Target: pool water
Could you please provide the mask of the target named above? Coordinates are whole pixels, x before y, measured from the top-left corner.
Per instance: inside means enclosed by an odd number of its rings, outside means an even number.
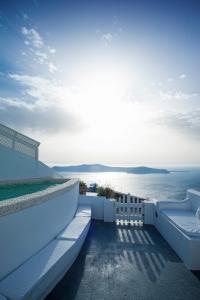
[[[22,184],[4,185],[0,186],[0,201],[21,196],[28,194],[31,194],[40,191],[42,191],[50,187],[52,187],[61,184],[60,182],[54,182],[50,181],[52,182],[47,182],[29,183]]]

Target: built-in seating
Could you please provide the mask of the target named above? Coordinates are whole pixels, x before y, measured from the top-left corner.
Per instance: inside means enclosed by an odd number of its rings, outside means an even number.
[[[82,217],[78,216],[80,217],[75,217],[72,221],[63,231],[60,235],[58,235],[57,239],[66,240],[70,240],[74,241],[78,240],[81,236],[82,235],[87,231],[90,224],[90,217],[86,217],[84,216]]]
[[[53,240],[46,246],[19,267],[0,282],[0,299],[4,296],[8,299],[16,300],[21,299],[25,300],[42,299],[51,291],[68,270],[76,258],[87,235],[89,229],[91,218],[91,211],[89,207],[83,206],[79,207],[75,216],[66,228]],[[87,217],[85,214],[87,211]]]
[[[92,214],[91,210],[91,206],[89,205],[79,205],[78,210],[77,208],[76,216],[79,217],[90,217],[91,219],[91,212]]]
[[[188,268],[192,270],[200,270],[200,227],[196,216],[196,212],[200,204],[200,192],[188,190],[186,199],[182,201],[163,201],[157,202],[156,211],[155,224],[157,228],[175,251],[180,257]]]
[[[197,219],[193,212],[188,210],[177,210],[169,209],[167,210],[162,210],[162,214],[167,218],[176,226],[186,234],[189,236],[194,237],[200,237],[200,227],[197,221]]]

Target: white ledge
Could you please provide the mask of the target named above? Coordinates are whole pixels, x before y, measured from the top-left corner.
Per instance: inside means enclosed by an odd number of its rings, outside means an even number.
[[[59,185],[50,187],[42,191],[40,191],[30,194],[28,194],[14,198],[1,201],[0,202],[0,217],[10,214],[15,213],[22,210],[42,203],[48,200],[63,194],[67,191],[71,190],[79,181],[76,179],[71,179],[66,182]],[[56,182],[58,180],[56,179],[51,179]],[[58,181],[59,183],[59,178]]]
[[[200,196],[200,191],[193,189],[188,189],[187,192],[194,194],[198,196]]]

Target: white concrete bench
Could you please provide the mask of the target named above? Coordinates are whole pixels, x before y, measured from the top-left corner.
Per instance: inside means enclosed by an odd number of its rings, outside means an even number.
[[[182,210],[164,209],[166,210],[161,210],[161,213],[171,222],[187,235],[191,237],[200,237],[200,227],[198,224],[197,219],[193,211],[188,210]]]
[[[65,228],[61,234],[57,236],[57,239],[66,240],[70,240],[75,241],[77,240],[88,231],[90,225],[91,219],[91,218],[87,216],[88,217],[82,216],[84,217],[78,217],[76,216],[69,225]]]
[[[89,216],[89,208],[83,207],[79,207],[77,212],[78,216],[75,216],[68,226],[50,243],[29,259],[13,272],[0,282],[0,295],[4,296],[8,299],[17,300],[24,300],[43,299],[55,286],[68,270],[73,263],[77,256],[85,239],[89,229],[91,217],[91,213]],[[88,211],[88,216],[79,216],[86,211]]]
[[[189,190],[187,193],[187,198],[182,201],[163,201],[157,202],[156,209],[156,213],[155,224],[157,228],[183,261],[188,269],[195,270],[200,270],[200,227],[198,224],[196,216],[195,216],[197,208],[200,207],[200,192]]]
[[[92,213],[91,210],[91,206],[89,205],[79,205],[76,213],[76,217],[87,217],[91,218]]]

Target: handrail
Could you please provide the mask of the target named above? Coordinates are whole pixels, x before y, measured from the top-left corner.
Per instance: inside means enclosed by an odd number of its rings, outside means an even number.
[[[38,160],[38,148],[40,144],[39,142],[23,134],[0,123],[0,144],[1,144],[16,151],[23,153],[32,157]]]

